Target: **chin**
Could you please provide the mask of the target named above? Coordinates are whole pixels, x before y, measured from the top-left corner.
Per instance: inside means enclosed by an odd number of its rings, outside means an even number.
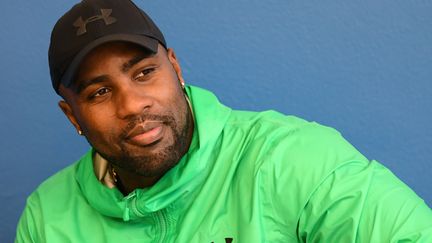
[[[144,154],[140,153],[144,148],[125,149],[117,155],[110,155],[99,152],[107,161],[125,170],[138,175],[148,177],[162,176],[163,175],[172,168],[178,163],[182,156],[181,152],[173,145],[158,148],[152,149],[151,148],[152,152],[147,152]]]

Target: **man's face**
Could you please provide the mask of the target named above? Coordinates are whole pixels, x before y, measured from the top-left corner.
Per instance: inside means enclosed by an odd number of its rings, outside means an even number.
[[[136,174],[146,176],[161,176],[178,162],[187,150],[189,146],[193,129],[192,117],[183,92],[180,82],[183,82],[179,65],[172,50],[159,46],[157,54],[152,55],[144,49],[132,44],[116,42],[102,45],[93,50],[84,60],[81,64],[75,82],[70,88],[60,87],[60,93],[66,101],[60,101],[60,106],[77,130],[81,130],[94,149],[110,162],[119,167]]]

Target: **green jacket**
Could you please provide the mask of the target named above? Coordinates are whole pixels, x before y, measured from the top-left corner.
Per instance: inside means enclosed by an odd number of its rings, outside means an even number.
[[[188,94],[192,101],[196,124],[191,147],[179,163],[150,188],[138,189],[125,197],[115,188],[110,189],[99,182],[94,174],[91,150],[78,161],[45,181],[30,196],[18,226],[16,243],[43,242],[88,242],[92,243],[105,242],[179,242],[183,243],[238,242],[411,242],[432,242],[432,211],[420,198],[387,169],[375,161],[370,162],[333,129],[272,111],[258,113],[232,110],[222,105],[212,93],[195,87],[187,87]]]

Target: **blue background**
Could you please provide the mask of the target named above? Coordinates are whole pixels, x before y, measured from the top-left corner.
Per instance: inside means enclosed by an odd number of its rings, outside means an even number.
[[[165,34],[169,46],[174,47],[182,65],[185,78],[189,83],[209,89],[216,93],[222,102],[236,109],[258,110],[275,109],[287,114],[292,114],[337,128],[356,147],[370,159],[377,159],[388,167],[432,206],[431,154],[432,150],[432,1],[371,0],[297,1],[282,0],[154,1],[136,1],[137,4],[147,10]],[[0,42],[1,85],[0,96],[0,146],[1,152],[0,175],[0,242],[10,242],[14,239],[16,223],[25,204],[25,198],[47,177],[79,158],[88,148],[86,141],[76,133],[57,106],[58,97],[51,88],[47,59],[50,31],[58,17],[76,1],[36,0],[1,1]]]

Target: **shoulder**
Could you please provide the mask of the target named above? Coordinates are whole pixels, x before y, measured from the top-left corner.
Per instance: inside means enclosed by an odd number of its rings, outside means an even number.
[[[261,203],[269,210],[275,210],[269,214],[279,224],[295,229],[300,212],[316,189],[335,171],[347,165],[358,167],[368,167],[369,161],[347,141],[343,137],[337,130],[314,122],[310,122],[294,116],[287,116],[274,111],[259,112],[233,111],[226,125],[226,132],[224,136],[228,149],[236,151],[236,156],[239,160],[238,169],[243,172],[239,177],[246,182],[248,177],[254,178],[262,199]]]
[[[44,211],[49,210],[50,207],[53,210],[64,203],[67,202],[72,195],[70,194],[77,190],[77,184],[75,180],[75,175],[76,171],[77,163],[75,163],[58,172],[50,177],[40,184],[37,188],[28,198],[26,207],[33,211],[38,210]]]
[[[269,117],[263,117],[260,121],[263,133],[265,153],[263,153],[261,171],[267,173],[270,171],[276,171],[278,181],[285,183],[294,190],[311,191],[323,180],[330,174],[338,168],[348,164],[358,164],[364,167],[368,165],[369,161],[335,129],[313,122],[309,122],[296,117],[277,114]]]
[[[261,149],[265,149],[266,157],[275,156],[274,162],[285,164],[288,166],[295,164],[302,166],[308,167],[312,165],[325,164],[331,166],[338,166],[339,161],[362,160],[367,159],[362,155],[347,141],[343,137],[338,131],[330,127],[319,124],[315,122],[310,122],[295,116],[287,116],[275,111],[255,112],[237,111],[233,111],[231,116],[227,124],[227,129],[243,131],[252,143],[261,143]]]
[[[39,185],[35,191],[28,197],[26,208],[32,211],[41,211],[40,213],[44,215],[44,217],[51,216],[55,216],[55,214],[64,212],[72,202],[82,201],[82,195],[77,178],[77,171],[80,165],[87,161],[91,156],[91,151],[90,151],[77,161],[53,175]]]
[[[275,186],[282,185],[289,190],[299,190],[305,193],[304,198],[322,181],[330,174],[338,168],[344,165],[353,163],[362,166],[367,166],[370,161],[364,156],[347,141],[343,137],[340,133],[333,128],[321,125],[315,122],[310,122],[294,116],[286,116],[278,112],[270,111],[258,113],[254,112],[234,111],[227,123],[226,129],[232,131],[225,135],[231,143],[239,146],[245,162],[254,164],[255,172],[259,172],[262,176],[267,177],[266,182],[274,181]],[[239,142],[235,143],[237,137],[240,137]]]
[[[71,192],[76,190],[75,187],[74,179],[76,167],[76,163],[75,163],[63,169],[40,184],[37,188],[27,199],[26,205],[19,221],[17,229],[16,242],[37,242],[44,241],[45,235],[44,227],[48,223],[50,215],[61,215],[57,213],[63,211],[71,197],[72,197]]]

